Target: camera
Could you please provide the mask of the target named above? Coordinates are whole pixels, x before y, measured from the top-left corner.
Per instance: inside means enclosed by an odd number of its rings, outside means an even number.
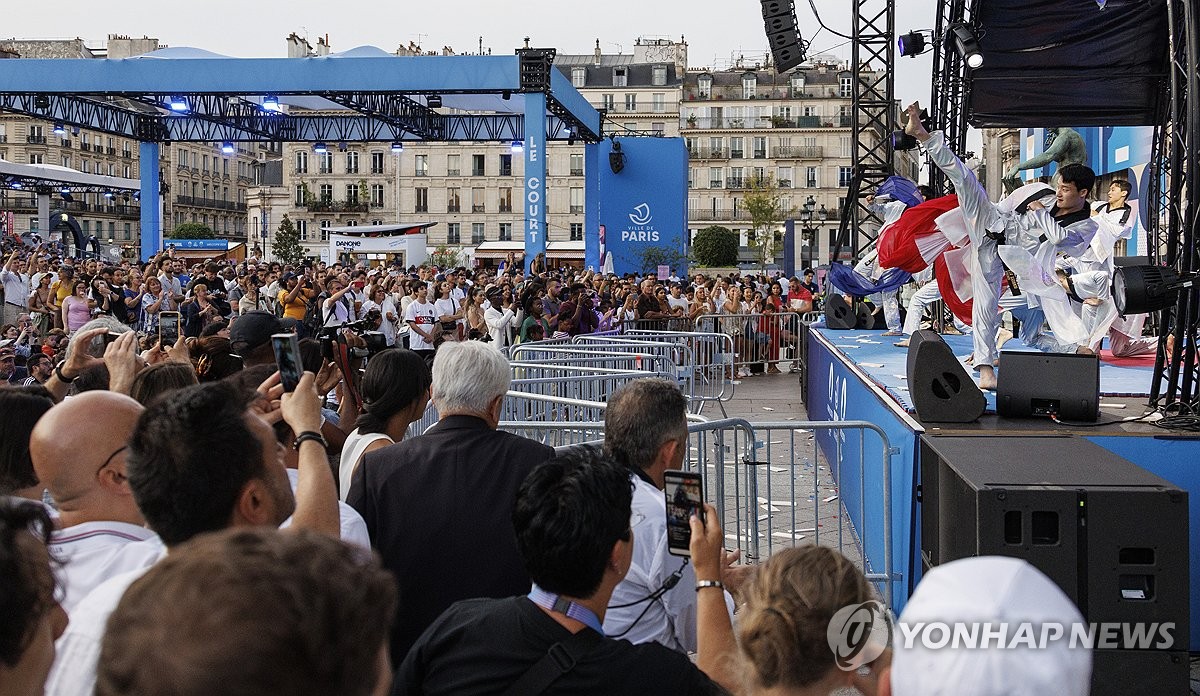
[[[339,325],[322,328],[318,333],[317,338],[320,343],[323,357],[327,360],[334,360],[334,345],[343,329],[352,332],[366,343],[365,349],[357,348],[353,349],[359,357],[370,357],[388,348],[385,335],[381,332],[376,330],[381,322],[382,314],[378,309],[370,309],[364,319],[354,322],[347,322]]]

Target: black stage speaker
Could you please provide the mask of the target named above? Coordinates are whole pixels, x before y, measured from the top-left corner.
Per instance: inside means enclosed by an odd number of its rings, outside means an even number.
[[[1095,649],[1092,694],[1185,693],[1188,679],[1189,603],[1188,500],[1186,492],[1088,440],[1079,437],[951,436],[923,435],[921,441],[922,557],[928,567],[971,556],[996,555],[1023,558],[1045,573],[1071,598],[1089,623],[1174,623],[1173,644],[1169,649]]]
[[[1075,421],[1096,421],[1099,417],[1099,357],[1092,355],[1046,353],[1036,351],[1002,351],[1000,356],[997,391],[997,414],[1006,417],[1037,417],[1055,415],[1062,420]]]
[[[986,407],[985,397],[939,334],[932,330],[919,330],[910,337],[907,358],[907,383],[918,419],[925,422],[949,422],[962,423],[975,421],[982,415]]]
[[[760,0],[766,35],[773,57],[777,72],[782,73],[799,65],[805,58],[805,49],[798,28],[794,4],[792,0]]]
[[[853,308],[845,301],[844,297],[836,293],[831,293],[826,298],[824,302],[825,323],[827,328],[839,330],[855,329],[857,322],[857,317]]]
[[[856,318],[855,329],[875,330],[875,317],[870,307],[865,302],[856,302],[854,307]]]

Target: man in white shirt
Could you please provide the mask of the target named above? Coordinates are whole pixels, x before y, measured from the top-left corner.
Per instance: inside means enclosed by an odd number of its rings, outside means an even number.
[[[155,538],[154,533],[145,527],[142,515],[134,501],[126,476],[125,443],[143,409],[141,405],[127,396],[109,391],[88,391],[54,406],[37,423],[30,437],[30,455],[40,483],[48,490],[59,512],[61,526],[53,534],[49,549],[59,563],[57,570],[63,590],[62,605],[69,614],[82,598],[105,580],[131,569],[145,566],[157,557],[157,551],[149,545],[135,543]]]
[[[434,352],[435,329],[437,314],[434,304],[428,300],[428,289],[425,281],[414,281],[413,288],[415,297],[404,311],[404,320],[410,328],[409,339],[409,349],[428,359]]]
[[[634,489],[631,520],[634,542],[630,569],[613,593],[603,624],[605,636],[626,639],[636,644],[654,641],[674,650],[689,652],[696,651],[696,578],[692,567],[684,558],[668,554],[666,534],[666,505],[663,491],[665,470],[682,468],[688,445],[685,398],[676,385],[661,378],[638,379],[619,389],[609,399],[605,417],[605,451],[630,469]],[[721,578],[729,592],[737,593],[753,567],[731,565],[738,557],[736,553],[727,557]],[[725,601],[731,615],[734,605],[728,592]]]
[[[18,258],[21,250],[19,248],[12,251],[0,273],[0,280],[3,284],[4,292],[4,302],[2,314],[2,324],[17,324],[19,315],[27,311],[27,305],[30,294],[30,280],[28,275],[20,271]]]

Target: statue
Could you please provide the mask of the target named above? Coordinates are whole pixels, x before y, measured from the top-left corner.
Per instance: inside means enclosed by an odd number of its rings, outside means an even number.
[[[1081,135],[1071,128],[1061,127],[1049,131],[1053,136],[1043,153],[1010,168],[1001,179],[1007,195],[1023,184],[1018,175],[1019,171],[1039,168],[1056,161],[1059,169],[1069,164],[1087,164],[1086,146]]]

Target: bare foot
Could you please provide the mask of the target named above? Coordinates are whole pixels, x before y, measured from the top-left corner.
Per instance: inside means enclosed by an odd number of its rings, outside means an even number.
[[[992,391],[996,390],[997,386],[997,381],[994,368],[989,365],[983,365],[979,367],[979,373],[980,377],[979,384],[980,389]]]
[[[969,366],[974,364],[974,359],[973,354],[966,356],[963,363]]]
[[[889,330],[880,335],[889,337],[894,336],[899,336],[904,334],[900,331],[893,331]]]
[[[1076,350],[1076,354],[1083,355],[1094,355],[1097,353],[1088,346],[1079,346]]]
[[[894,346],[901,347],[908,347],[910,344],[910,339],[906,338],[902,340],[894,343]]]
[[[914,137],[920,142],[924,142],[929,139],[930,135],[921,122],[919,102],[914,102],[907,107],[907,121],[905,125],[905,133]]]
[[[997,349],[1001,349],[1007,342],[1013,338],[1013,332],[1002,326],[997,333],[997,341],[996,345]]]

